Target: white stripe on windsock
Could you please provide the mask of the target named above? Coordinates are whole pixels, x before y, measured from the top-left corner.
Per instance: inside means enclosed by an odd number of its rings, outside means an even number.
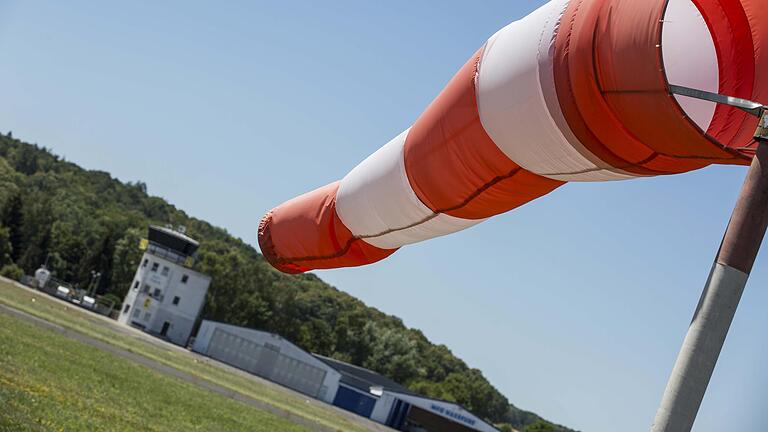
[[[343,224],[356,236],[361,236],[363,241],[382,249],[395,249],[405,245],[453,233],[472,226],[484,220],[468,220],[441,214],[437,215],[419,200],[411,186],[405,170],[404,155],[404,146],[408,129],[366,159],[342,179],[336,198],[336,211]]]
[[[523,168],[539,175],[562,181],[593,181],[622,180],[636,176],[615,170],[605,163],[598,165],[599,159],[589,153],[589,158],[581,153],[588,153],[569,130],[567,139],[561,128],[566,124],[559,125],[554,119],[547,104],[542,87],[554,90],[555,86],[553,75],[549,69],[540,74],[540,67],[553,69],[552,46],[556,30],[568,4],[568,0],[555,0],[543,6],[530,15],[503,28],[489,40],[480,63],[477,87],[479,112],[482,124],[491,138],[508,157]],[[542,84],[541,76],[552,80]]]

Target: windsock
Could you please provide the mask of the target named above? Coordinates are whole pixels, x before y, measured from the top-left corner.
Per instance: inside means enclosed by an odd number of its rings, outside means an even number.
[[[464,65],[413,125],[359,164],[341,180],[288,201],[267,213],[259,225],[259,242],[263,255],[276,268],[287,273],[370,264],[385,258],[402,246],[466,229],[490,217],[515,209],[569,182],[611,181],[682,173],[716,164],[749,165],[756,147],[753,136],[758,120],[732,107],[672,94],[669,86],[681,86],[765,103],[768,99],[768,6],[765,0],[554,0],[496,33]]]

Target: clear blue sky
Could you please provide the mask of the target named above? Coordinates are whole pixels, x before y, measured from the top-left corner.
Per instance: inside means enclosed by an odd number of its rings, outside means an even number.
[[[260,215],[286,199],[342,177],[354,165],[411,124],[466,59],[498,28],[528,13],[544,1],[429,1],[113,2],[0,0],[0,129],[45,146],[86,168],[105,170],[124,181],[144,180],[150,191],[254,244]],[[618,183],[567,185],[544,199],[456,235],[409,247],[376,266],[320,272],[320,277],[385,312],[399,316],[479,369],[515,404],[585,432],[648,431],[746,169],[717,167],[686,175]],[[765,254],[759,259],[695,428],[699,432],[768,430],[768,296]]]

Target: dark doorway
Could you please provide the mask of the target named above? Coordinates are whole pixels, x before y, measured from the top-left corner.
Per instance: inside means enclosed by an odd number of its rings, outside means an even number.
[[[413,428],[418,427],[429,432],[474,432],[475,429],[457,422],[435,414],[418,407],[412,406],[407,417],[406,422],[405,430],[409,430],[409,427]]]
[[[170,322],[169,321],[165,321],[161,329],[160,335],[163,337],[165,337],[166,336],[170,326]]]
[[[404,430],[404,426],[411,407],[411,405],[401,400],[397,399],[393,405],[390,411],[386,424],[388,426],[399,431]]]

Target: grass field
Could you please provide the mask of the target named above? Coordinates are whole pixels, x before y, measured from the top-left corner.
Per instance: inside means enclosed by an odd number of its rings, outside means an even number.
[[[312,401],[278,387],[244,378],[240,375],[201,361],[188,353],[179,350],[167,348],[116,329],[117,324],[107,323],[99,317],[55,300],[42,293],[30,291],[0,280],[0,303],[58,325],[78,332],[98,340],[135,353],[278,408],[286,412],[334,430],[342,431],[363,432],[369,429],[316,401]],[[20,387],[12,387],[4,377],[0,384],[3,389],[3,404],[11,403],[19,407],[20,417],[4,417],[0,429],[9,427],[10,422],[25,418],[23,407],[31,407],[35,398],[38,381],[17,383]],[[44,357],[34,357],[34,348],[43,349],[40,345],[27,345],[30,352],[16,352],[15,342],[3,331],[0,341],[2,356],[30,356],[39,363],[43,361]],[[79,401],[84,392],[94,391],[95,387],[83,382],[80,388],[72,388],[67,395]],[[247,430],[291,431],[295,429],[285,428],[257,429],[246,427]],[[200,429],[197,424],[190,430],[231,430],[226,428]],[[69,370],[58,372],[51,370],[51,376],[70,374]],[[66,409],[83,406],[81,402],[72,402]],[[77,384],[68,377],[61,377],[71,385]],[[40,427],[44,430],[60,430],[55,427]],[[103,370],[104,375],[111,376],[112,370]],[[56,335],[49,335],[49,339],[63,339]],[[76,428],[63,427],[61,430],[81,430]],[[101,361],[109,363],[113,360],[101,357]],[[175,399],[184,407],[190,408],[181,400]],[[71,344],[71,341],[61,340],[61,344]],[[113,382],[101,377],[103,383]],[[108,418],[114,414],[104,411]],[[187,430],[186,427],[171,430]],[[34,330],[26,329],[27,335]],[[129,387],[136,384],[124,383]],[[53,367],[52,364],[39,367]],[[254,412],[253,408],[243,408]],[[135,430],[145,430],[143,426]],[[149,428],[148,430],[167,430]],[[209,397],[216,396],[208,392]],[[6,366],[0,363],[5,371]],[[58,364],[58,360],[50,360]],[[62,403],[59,399],[51,399]]]
[[[253,409],[245,405],[179,380],[168,377],[115,356],[28,323],[0,314],[0,431],[262,431],[266,432],[307,430],[275,415]]]

